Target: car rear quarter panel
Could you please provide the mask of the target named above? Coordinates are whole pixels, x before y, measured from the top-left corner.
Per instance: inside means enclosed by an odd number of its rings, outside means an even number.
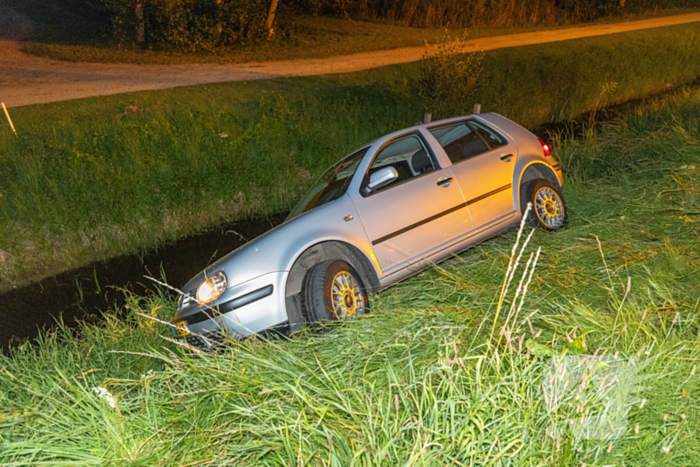
[[[553,165],[558,165],[553,157],[546,157],[544,156],[542,147],[537,137],[528,130],[514,122],[496,113],[480,114],[478,117],[486,122],[499,129],[515,140],[518,146],[518,155],[514,169],[513,178],[513,203],[514,209],[519,216],[521,216],[520,207],[520,190],[522,186],[522,179],[525,172],[532,164],[543,164],[557,177],[560,187],[563,183],[561,172],[554,169]]]

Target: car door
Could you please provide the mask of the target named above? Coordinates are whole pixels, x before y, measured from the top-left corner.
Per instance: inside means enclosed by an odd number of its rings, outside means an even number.
[[[512,184],[515,161],[517,157],[517,145],[489,126],[474,119],[468,119],[429,127],[429,132],[437,141],[452,163],[452,171],[461,188],[476,228],[488,227],[514,215],[513,190]]]
[[[450,169],[441,167],[434,153],[419,131],[413,131],[393,139],[382,146],[376,153],[364,177],[363,186],[367,183],[370,175],[375,171],[388,166],[394,167],[399,175],[398,180],[370,194],[354,193],[351,197],[373,248],[383,274],[390,274],[435,251],[464,232],[472,229],[473,225],[465,201]]]

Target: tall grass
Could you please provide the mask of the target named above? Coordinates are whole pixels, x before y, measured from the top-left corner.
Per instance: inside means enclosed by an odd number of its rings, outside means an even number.
[[[358,0],[350,1],[328,0],[296,0],[293,2],[313,12],[392,22],[413,27],[437,27],[509,26],[526,24],[576,22],[590,21],[605,17],[637,13],[657,9],[700,6],[695,0],[640,0],[627,2],[615,0],[478,0],[467,2],[456,0]]]
[[[0,125],[0,279],[10,281],[40,277],[104,258],[136,252],[230,221],[289,209],[312,180],[330,164],[356,148],[384,134],[416,123],[425,111],[415,81],[421,70],[417,63],[343,75],[220,84],[112,96],[11,109],[19,137]],[[700,77],[700,28],[695,24],[599,38],[490,52],[484,56],[480,90],[472,94],[486,111],[495,111],[531,128],[546,122],[567,120],[595,108],[647,95]],[[449,107],[452,113],[469,113],[474,102],[463,101]],[[426,108],[437,118],[453,116],[442,109]]]
[[[700,91],[694,88],[654,101],[578,140],[562,136],[554,147],[568,177],[565,192],[570,209],[570,226],[557,233],[534,232],[524,231],[514,257],[515,231],[496,238],[373,298],[373,313],[360,319],[331,325],[319,332],[303,332],[284,340],[231,342],[221,353],[205,354],[180,348],[168,337],[170,330],[155,319],[170,320],[175,303],[166,296],[131,297],[125,319],[108,315],[100,326],[87,325],[78,333],[65,329],[45,336],[39,346],[25,345],[0,358],[0,460],[2,465],[335,465],[698,465],[698,389],[700,276]],[[558,412],[551,411],[545,401],[550,356],[564,354],[652,358],[642,375],[650,377],[629,408],[627,429],[621,439],[582,440],[569,430],[558,441],[546,434],[553,423],[579,416],[575,391]],[[496,320],[498,301],[508,271],[515,272]],[[535,258],[541,251],[526,294],[522,294]]]

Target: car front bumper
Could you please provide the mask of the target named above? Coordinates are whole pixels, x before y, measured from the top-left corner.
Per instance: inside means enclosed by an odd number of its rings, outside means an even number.
[[[208,348],[216,346],[227,335],[237,338],[241,338],[282,325],[288,321],[285,306],[284,291],[288,273],[281,271],[266,274],[241,284],[228,288],[220,298],[206,305],[200,305],[195,301],[190,305],[178,310],[173,322],[179,326],[186,342],[200,348]],[[174,332],[179,332],[174,327]]]

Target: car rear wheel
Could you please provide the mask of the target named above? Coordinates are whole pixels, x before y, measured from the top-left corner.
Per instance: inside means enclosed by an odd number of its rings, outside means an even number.
[[[566,225],[568,218],[568,211],[563,195],[559,186],[545,179],[537,179],[526,183],[521,190],[521,206],[524,214],[528,202],[532,203],[532,207],[526,220],[528,224],[534,227],[539,227],[545,230],[550,231],[558,230]]]
[[[326,320],[348,319],[367,313],[369,309],[369,301],[363,285],[356,271],[347,262],[340,260],[328,260],[317,264],[307,271],[303,281],[301,295],[302,312],[307,322],[315,322]]]

